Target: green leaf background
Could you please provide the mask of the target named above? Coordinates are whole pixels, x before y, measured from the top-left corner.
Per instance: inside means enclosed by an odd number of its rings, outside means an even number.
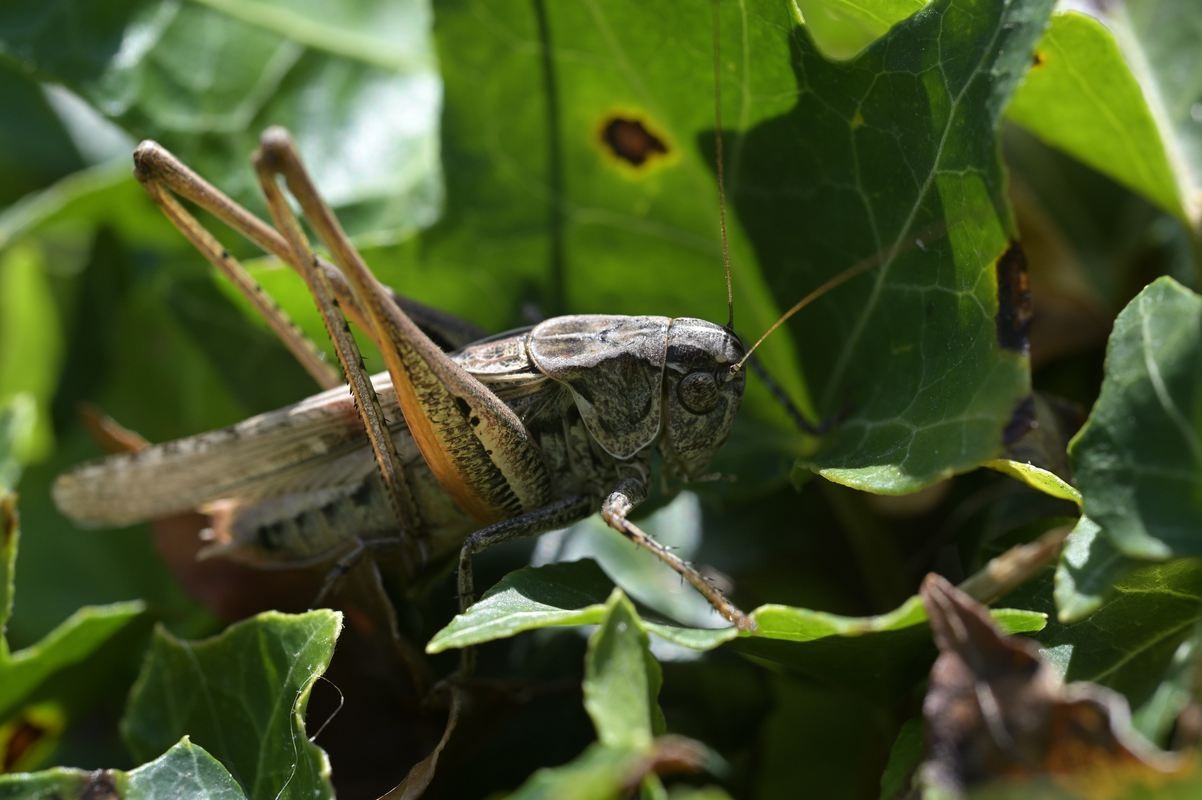
[[[612,532],[580,529],[534,552],[517,545],[478,559],[478,582],[496,589],[459,619],[448,583],[400,605],[399,623],[420,651],[480,644],[481,673],[514,690],[478,710],[443,757],[435,783],[444,796],[558,796],[587,785],[605,797],[671,733],[711,746],[710,777],[733,796],[876,796],[898,731],[905,731],[887,785],[907,786],[924,674],[934,653],[912,594],[929,569],[960,580],[990,556],[1081,514],[1059,565],[1000,602],[1008,629],[1035,634],[1069,679],[1104,682],[1129,696],[1139,729],[1161,745],[1191,696],[1198,609],[1198,337],[1198,83],[1202,13],[1188,0],[1129,0],[1097,14],[1053,13],[1051,0],[757,0],[718,3],[722,132],[737,330],[750,342],[799,297],[865,258],[874,268],[804,310],[758,351],[776,383],[811,419],[840,418],[825,437],[801,434],[766,384],[753,374],[735,432],[713,466],[729,480],[703,485],[647,522],[651,531],[733,582],[736,602],[757,612],[758,635],[737,638]],[[184,593],[145,530],[76,531],[51,506],[53,476],[98,452],[76,417],[79,403],[93,403],[155,442],[199,432],[299,399],[314,389],[267,330],[164,222],[129,175],[128,153],[140,138],[158,138],[231,194],[261,212],[247,160],[263,126],[285,124],[378,275],[401,292],[497,331],[555,314],[592,312],[726,317],[718,218],[711,3],[421,1],[137,0],[85,5],[14,1],[0,9],[0,216],[0,484],[19,487],[24,535],[0,684],[0,741],[20,720],[56,719],[60,728],[17,766],[145,767],[110,775],[134,797],[174,775],[214,797],[383,793],[438,742],[446,711],[417,702],[394,661],[372,662],[348,628],[333,659],[348,706],[319,743],[333,760],[304,740],[303,701],[330,659],[338,624],[327,614],[258,617],[202,643],[225,622]],[[289,271],[266,259],[251,263],[257,277],[308,333],[324,342],[311,302]],[[622,159],[602,135],[615,118],[640,123],[663,147],[640,166]],[[89,772],[0,779],[0,795],[39,788],[81,792]],[[1028,331],[1020,287],[999,260],[1021,238],[1036,306]],[[130,599],[167,627],[147,641]],[[643,796],[678,796],[681,787],[646,777]],[[131,749],[122,751],[115,720],[133,687],[124,727]],[[379,757],[356,734],[378,722]],[[451,652],[429,661],[439,676],[454,669]],[[10,548],[0,591],[14,597]],[[253,259],[250,246],[222,234],[231,251]],[[614,577],[640,605],[611,594]],[[191,705],[199,687],[218,705]]]

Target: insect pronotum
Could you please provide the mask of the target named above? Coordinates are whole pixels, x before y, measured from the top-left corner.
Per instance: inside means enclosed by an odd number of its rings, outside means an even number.
[[[473,598],[472,555],[494,543],[559,528],[599,511],[606,523],[662,560],[700,592],[723,617],[744,631],[755,625],[694,567],[650,537],[627,517],[649,495],[657,468],[677,484],[701,478],[730,431],[744,388],[744,365],[751,352],[734,333],[720,138],[715,148],[729,317],[725,326],[698,319],[594,314],[557,317],[502,336],[464,342],[448,317],[394,295],[376,280],[313,184],[286,131],[274,127],[265,132],[253,161],[275,227],[242,208],[154,142],[143,142],[134,153],[135,174],[155,203],[200,252],[244,293],[325,392],[233,426],[84,465],[58,478],[53,494],[60,509],[84,525],[122,525],[196,509],[212,515],[212,552],[264,566],[329,562],[345,566],[369,548],[390,547],[400,554],[408,578],[458,556],[458,588],[462,608]],[[351,391],[217,240],[176,198],[191,201],[290,266],[304,278],[317,303]],[[345,318],[364,331],[383,355],[389,371],[368,377]],[[282,180],[331,258],[315,256],[281,189]],[[789,310],[781,321],[833,287],[875,266],[865,262],[845,271]],[[721,132],[717,39],[715,35],[715,111]],[[430,334],[459,346],[447,353]]]

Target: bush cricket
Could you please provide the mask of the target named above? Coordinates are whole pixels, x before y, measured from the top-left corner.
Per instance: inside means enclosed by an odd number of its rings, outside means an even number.
[[[212,515],[210,552],[263,566],[335,563],[324,588],[368,549],[392,548],[410,579],[457,558],[460,608],[473,601],[472,555],[493,544],[560,528],[599,511],[607,524],[663,561],[705,597],[721,616],[743,631],[755,624],[695,568],[645,533],[627,517],[650,494],[657,473],[675,485],[705,478],[709,461],[729,434],[743,391],[749,350],[734,332],[720,138],[716,142],[719,203],[730,318],[725,326],[697,319],[654,316],[578,315],[551,318],[529,328],[470,342],[447,316],[396,296],[377,281],[316,189],[286,131],[266,131],[253,159],[274,227],[245,210],[154,142],[143,142],[134,153],[135,174],[155,203],[192,244],[243,293],[326,392],[226,428],[84,465],[58,478],[53,495],[61,511],[84,525],[123,525],[192,510]],[[315,299],[351,391],[223,246],[176,198],[199,206],[302,275]],[[346,319],[365,332],[384,357],[388,372],[368,377]],[[816,297],[877,265],[874,259],[845,270],[791,308],[767,333]],[[281,188],[283,182],[331,259],[316,257]],[[458,347],[447,353],[430,335]]]

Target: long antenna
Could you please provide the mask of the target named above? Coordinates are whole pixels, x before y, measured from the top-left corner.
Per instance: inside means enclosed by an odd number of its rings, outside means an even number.
[[[714,103],[716,166],[716,173],[719,201],[719,214],[723,260],[728,307],[728,320],[726,328],[733,331],[733,302],[732,269],[726,215],[726,203],[721,108],[720,11],[720,0],[713,0],[712,4]]]
[[[895,258],[915,247],[924,251],[927,241],[941,236],[945,230],[945,223],[937,222],[917,234],[907,243],[900,243],[887,251],[879,251],[836,274],[802,298],[783,314],[767,329],[745,353],[741,359],[729,368],[729,373],[732,377],[741,370],[754,352],[770,335],[795,314],[805,307],[851,279],[877,268],[884,262]]]
[[[743,358],[729,368],[732,375],[741,370],[751,355],[774,331],[795,314],[805,307],[845,282],[878,266],[881,258],[874,256],[863,260],[849,268],[837,274],[803,297],[773,323],[746,352]]]

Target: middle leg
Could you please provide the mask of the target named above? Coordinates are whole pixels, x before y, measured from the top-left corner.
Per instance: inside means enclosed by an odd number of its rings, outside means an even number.
[[[646,488],[643,482],[635,477],[621,480],[603,503],[601,515],[606,523],[637,545],[649,551],[676,572],[706,598],[714,609],[724,618],[732,623],[741,631],[752,631],[756,628],[754,620],[740,610],[716,587],[694,567],[627,519],[627,515],[646,498]]]

